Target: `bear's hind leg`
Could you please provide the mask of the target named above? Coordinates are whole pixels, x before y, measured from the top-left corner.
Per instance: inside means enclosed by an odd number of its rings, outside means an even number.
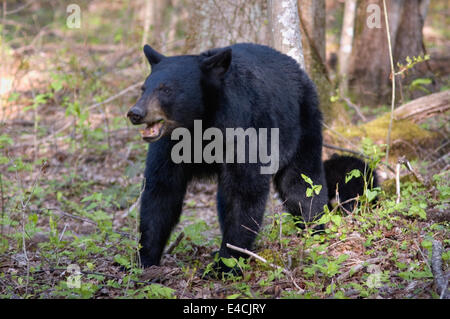
[[[244,169],[238,171],[227,171],[222,173],[219,179],[218,200],[218,208],[219,218],[222,234],[222,243],[219,252],[219,256],[226,258],[243,256],[243,258],[248,256],[226,247],[227,243],[250,250],[262,223],[266,203],[270,188],[270,175],[246,174]],[[229,270],[222,266],[218,270],[225,272]]]
[[[323,206],[327,204],[328,199],[327,192],[327,188],[324,176],[324,172],[321,161],[312,159],[309,154],[300,154],[298,151],[292,162],[276,174],[274,180],[276,189],[280,195],[288,212],[292,215],[302,217],[303,221],[310,222],[318,218],[323,213]],[[311,186],[302,178],[301,173],[312,179],[314,185],[322,185],[322,189],[318,195],[314,193],[312,197],[307,197],[306,192]]]

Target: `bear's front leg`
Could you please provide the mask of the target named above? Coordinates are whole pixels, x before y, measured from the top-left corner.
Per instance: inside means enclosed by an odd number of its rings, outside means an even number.
[[[222,233],[222,243],[219,252],[219,257],[229,258],[234,257],[239,258],[240,256],[249,257],[246,255],[231,249],[226,246],[227,243],[250,250],[252,246],[263,220],[265,206],[270,189],[270,175],[259,175],[259,169],[247,169],[234,165],[223,171],[219,179],[218,197],[218,208],[219,220]],[[220,259],[213,268],[220,272],[228,272],[232,270],[225,266]]]
[[[173,163],[170,158],[170,152],[166,152],[167,147],[164,147],[163,141],[158,141],[157,143],[150,145],[147,157],[145,176],[144,189],[141,199],[140,220],[140,229],[141,235],[140,242],[141,246],[140,253],[140,258],[142,266],[147,267],[154,265],[159,265],[163,251],[172,230],[178,222],[182,209],[183,201],[189,179],[182,165]]]

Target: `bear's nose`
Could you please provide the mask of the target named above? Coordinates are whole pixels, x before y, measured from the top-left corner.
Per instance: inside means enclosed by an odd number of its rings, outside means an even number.
[[[127,114],[127,116],[134,125],[142,124],[143,120],[145,116],[144,112],[139,108],[135,107],[132,107]]]

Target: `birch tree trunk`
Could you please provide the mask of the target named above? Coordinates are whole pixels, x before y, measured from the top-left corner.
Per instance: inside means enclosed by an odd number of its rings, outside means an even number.
[[[143,14],[142,18],[143,22],[143,33],[141,42],[142,46],[148,43],[158,48],[163,52],[161,46],[165,45],[164,40],[163,31],[162,33],[166,8],[169,6],[170,0],[144,0],[142,8],[143,10]]]
[[[340,84],[341,92],[347,92],[348,76],[347,77],[349,61],[351,55],[352,49],[354,30],[354,24],[356,12],[356,0],[346,0],[345,3],[343,22],[340,41],[339,54],[338,60],[339,64],[338,73],[339,71]]]
[[[152,0],[145,0],[144,10],[143,27],[143,31],[141,43],[141,47],[148,43],[149,33],[153,15],[154,7],[151,1]]]
[[[272,44],[275,49],[290,56],[298,62],[302,69],[305,69],[305,63],[302,45],[302,39],[300,31],[300,22],[298,12],[297,0],[269,0],[269,16],[272,33]]]

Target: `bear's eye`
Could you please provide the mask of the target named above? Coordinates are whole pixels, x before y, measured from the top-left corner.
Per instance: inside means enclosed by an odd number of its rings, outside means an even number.
[[[161,90],[164,94],[169,95],[171,93],[171,89],[167,87],[162,87]]]

